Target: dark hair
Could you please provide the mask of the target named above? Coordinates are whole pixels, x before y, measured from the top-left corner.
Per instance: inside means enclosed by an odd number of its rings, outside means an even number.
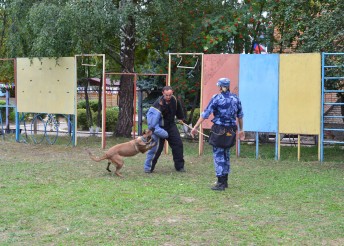
[[[173,91],[173,88],[170,86],[164,86],[162,89],[162,91],[171,90]]]

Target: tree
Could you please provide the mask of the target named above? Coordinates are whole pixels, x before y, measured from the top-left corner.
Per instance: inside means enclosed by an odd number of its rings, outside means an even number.
[[[148,15],[153,16],[150,31],[150,35],[147,36],[146,47],[149,51],[152,57],[160,61],[161,65],[154,63],[148,69],[155,68],[157,72],[160,71],[167,72],[168,56],[168,52],[179,53],[243,53],[241,52],[251,53],[253,40],[257,39],[268,24],[269,20],[267,16],[262,13],[266,10],[266,1],[243,1],[240,3],[237,1],[217,1],[185,0],[181,1],[167,0],[162,1],[154,1],[149,8]],[[177,59],[172,61],[172,69],[171,84],[174,88],[177,95],[182,98],[187,109],[191,109],[191,116],[195,107],[198,107],[200,95],[200,66],[193,70],[184,71],[176,68],[179,58],[175,58]],[[183,57],[183,63],[195,64],[195,59]]]
[[[344,26],[344,21],[341,16],[344,5],[343,1],[335,0],[331,0],[319,1],[321,0],[303,1],[271,0],[268,3],[268,11],[275,30],[279,36],[276,41],[279,47],[278,51],[281,53],[287,48],[294,52],[340,52],[343,50],[344,38],[343,28],[339,29],[337,28]]]
[[[342,14],[344,7],[344,2],[337,0],[328,0],[322,1],[318,0],[306,1],[296,1],[277,0],[269,2],[270,10],[275,29],[281,35],[277,41],[279,45],[278,51],[281,53],[288,49],[293,52],[328,52],[330,53],[343,52],[344,46],[344,21]],[[342,76],[344,71],[340,67],[343,63],[343,57],[336,57],[332,56],[330,61],[325,62],[328,64],[339,65],[339,69],[332,69],[327,72],[327,76]],[[343,90],[344,86],[343,81],[339,80],[332,80],[325,83],[326,89],[339,90]],[[338,93],[339,102],[344,102],[344,93]],[[341,108],[342,117],[344,115],[344,104]]]
[[[253,42],[259,42],[268,46],[270,53],[277,47],[277,52],[281,53],[286,51],[311,52],[327,51],[336,52],[343,50],[343,29],[336,28],[344,25],[341,17],[344,1],[334,0],[289,1],[285,0],[227,0],[223,1],[213,0],[97,0],[48,0],[38,1],[13,0],[1,2],[2,34],[0,38],[0,51],[3,57],[40,56],[60,57],[84,53],[104,53],[109,57],[107,66],[108,70],[120,70],[124,72],[144,72],[167,73],[168,53],[196,52],[211,53],[252,53]],[[133,76],[121,76],[120,97],[120,113],[115,135],[120,136],[130,136],[133,123],[132,119],[133,111],[132,103],[133,97]],[[183,88],[182,80],[188,89],[199,83],[196,73],[192,80],[186,73],[179,72],[173,75],[177,87]],[[196,88],[194,93],[185,93],[185,99],[191,101],[197,98],[199,92]],[[153,79],[151,85],[157,87],[157,78]]]
[[[85,0],[77,1],[33,1],[24,9],[22,0],[15,0],[11,2],[8,10],[12,20],[11,27],[8,32],[9,39],[8,46],[10,51],[10,55],[14,57],[22,56],[55,57],[68,56],[76,54],[105,53],[111,57],[114,61],[120,64],[122,71],[129,72],[134,72],[135,32],[135,14],[137,1],[126,1],[114,2],[110,0],[96,1]],[[120,104],[120,116],[116,132],[117,136],[130,136],[132,124],[132,120],[133,111],[132,107],[127,106],[132,104],[133,94],[133,84],[132,79],[127,80],[126,76],[122,78]],[[123,45],[120,50],[118,48],[121,40]],[[119,35],[121,29],[123,35]],[[15,33],[10,30],[17,30]]]
[[[120,53],[122,69],[121,69],[123,73],[134,73],[135,49],[136,44],[135,13],[135,2],[130,0],[121,0],[121,9],[123,13],[122,17],[120,37],[121,41]],[[134,87],[133,76],[129,75],[122,75],[120,80],[119,107],[119,120],[114,133],[117,136],[123,136],[130,137],[133,124],[133,114],[134,110],[133,106],[134,94]]]

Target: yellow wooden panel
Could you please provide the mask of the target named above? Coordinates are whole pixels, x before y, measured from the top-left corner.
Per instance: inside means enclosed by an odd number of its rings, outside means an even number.
[[[38,113],[42,112],[49,113],[74,114],[75,101],[76,95],[75,57],[64,57],[57,60],[53,58],[35,58],[31,59],[27,58],[17,58],[17,102],[18,112],[34,112]]]
[[[279,132],[282,133],[305,134],[320,134],[321,92],[321,57],[319,53],[313,53],[311,54],[289,54],[280,55],[279,110]]]

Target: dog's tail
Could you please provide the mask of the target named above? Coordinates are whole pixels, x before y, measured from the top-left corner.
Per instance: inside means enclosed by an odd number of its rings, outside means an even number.
[[[105,155],[101,157],[97,157],[92,154],[87,148],[86,150],[88,153],[90,157],[93,161],[99,162],[108,158],[106,155]]]

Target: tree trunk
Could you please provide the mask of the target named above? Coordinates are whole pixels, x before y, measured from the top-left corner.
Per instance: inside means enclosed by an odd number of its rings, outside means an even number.
[[[133,124],[133,117],[134,109],[133,105],[134,93],[133,86],[134,82],[134,75],[122,75],[120,81],[119,104],[119,112],[118,119],[114,134],[116,136],[131,137],[132,128]],[[122,33],[121,38],[121,50],[120,54],[121,58],[122,72],[125,73],[130,73],[134,72],[135,43],[135,21],[133,16],[129,14],[127,21],[121,29]]]
[[[86,118],[88,127],[91,127],[93,125],[92,120],[93,122],[92,118],[92,114],[89,103],[88,88],[88,79],[84,79],[84,91],[85,95],[86,111]]]

